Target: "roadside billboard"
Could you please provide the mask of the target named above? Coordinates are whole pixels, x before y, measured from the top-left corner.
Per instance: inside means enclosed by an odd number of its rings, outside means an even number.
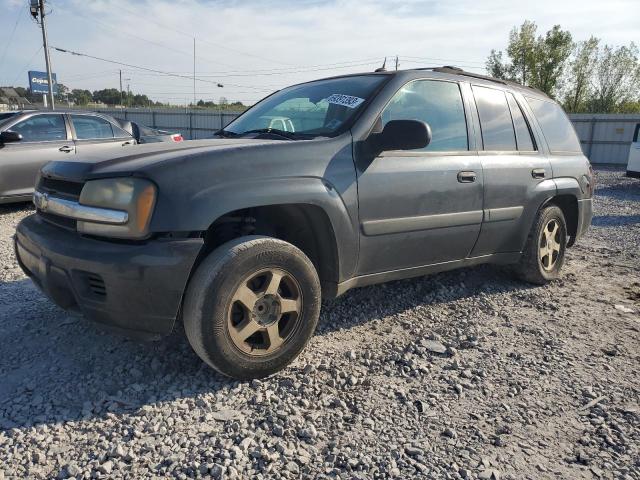
[[[32,93],[37,94],[49,94],[48,85],[48,78],[46,72],[30,71],[28,72],[29,82],[29,86]],[[58,94],[57,87],[57,82],[56,75],[54,72],[52,75],[53,84],[53,88],[54,94]]]

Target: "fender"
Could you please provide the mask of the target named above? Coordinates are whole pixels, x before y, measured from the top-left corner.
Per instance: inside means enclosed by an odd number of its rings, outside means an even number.
[[[578,200],[582,199],[586,195],[583,189],[579,183],[575,178],[571,177],[562,177],[560,178],[554,178],[553,180],[556,185],[557,195],[572,195]]]
[[[519,251],[523,250],[534,221],[538,213],[543,207],[548,202],[557,195],[557,186],[553,179],[547,179],[537,184],[525,206],[521,219],[521,224],[518,230],[520,232],[518,240]]]
[[[351,276],[355,270],[358,256],[358,233],[357,218],[352,218],[345,202],[334,186],[325,179],[308,176],[294,176],[257,179],[248,179],[215,184],[190,196],[172,204],[172,211],[181,212],[180,218],[171,218],[170,223],[172,231],[206,231],[216,219],[230,212],[241,209],[273,205],[296,204],[307,204],[319,207],[325,212],[332,226],[335,237],[339,263],[339,280]],[[165,221],[160,218],[154,219],[153,226],[156,231],[162,231]]]

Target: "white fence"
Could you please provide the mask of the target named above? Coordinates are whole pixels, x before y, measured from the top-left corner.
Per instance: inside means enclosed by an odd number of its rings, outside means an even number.
[[[580,139],[585,154],[594,164],[626,164],[630,146],[636,124],[640,123],[640,115],[634,114],[571,114],[570,116]],[[210,138],[213,132],[225,126],[238,116],[240,112],[228,111],[173,109],[121,109],[113,108],[99,110],[118,118],[132,120],[151,127],[180,132],[187,139]]]

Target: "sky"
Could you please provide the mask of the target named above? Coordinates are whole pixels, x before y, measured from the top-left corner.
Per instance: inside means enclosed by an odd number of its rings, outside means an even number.
[[[132,65],[125,66],[52,50],[52,67],[59,81],[71,88],[89,89],[118,88],[121,68],[124,89],[147,94],[155,100],[183,105],[193,99],[193,78],[174,77],[132,68],[136,66],[189,77],[193,77],[195,41],[196,98],[217,101],[221,97],[250,104],[278,89],[296,83],[334,75],[375,70],[387,56],[387,67],[393,66],[397,55],[401,69],[425,66],[456,65],[483,74],[485,61],[491,49],[505,50],[510,29],[528,19],[536,22],[540,35],[557,23],[570,31],[577,42],[593,35],[612,46],[640,42],[639,15],[636,0],[539,0],[535,2],[512,0],[324,0],[135,0],[49,0],[46,20],[50,46]],[[28,14],[28,0],[0,0],[0,85],[27,86],[27,70],[44,70],[45,65],[40,28]]]

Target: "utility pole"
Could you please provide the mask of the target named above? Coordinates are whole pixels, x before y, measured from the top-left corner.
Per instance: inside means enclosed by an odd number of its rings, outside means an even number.
[[[397,72],[399,65],[399,57],[400,56],[396,55],[395,62],[395,69]]]
[[[194,36],[193,41],[193,106],[195,109],[196,103],[196,40]]]
[[[40,24],[42,32],[46,66],[48,82],[49,97],[50,101],[49,107],[51,110],[55,110],[54,95],[54,89],[48,43],[45,20],[46,13],[45,10],[45,0],[30,0],[30,13],[36,20],[39,14],[40,20]]]
[[[120,105],[122,108],[123,104],[123,92],[122,75],[122,71],[120,68],[119,73],[119,77],[120,95]]]

